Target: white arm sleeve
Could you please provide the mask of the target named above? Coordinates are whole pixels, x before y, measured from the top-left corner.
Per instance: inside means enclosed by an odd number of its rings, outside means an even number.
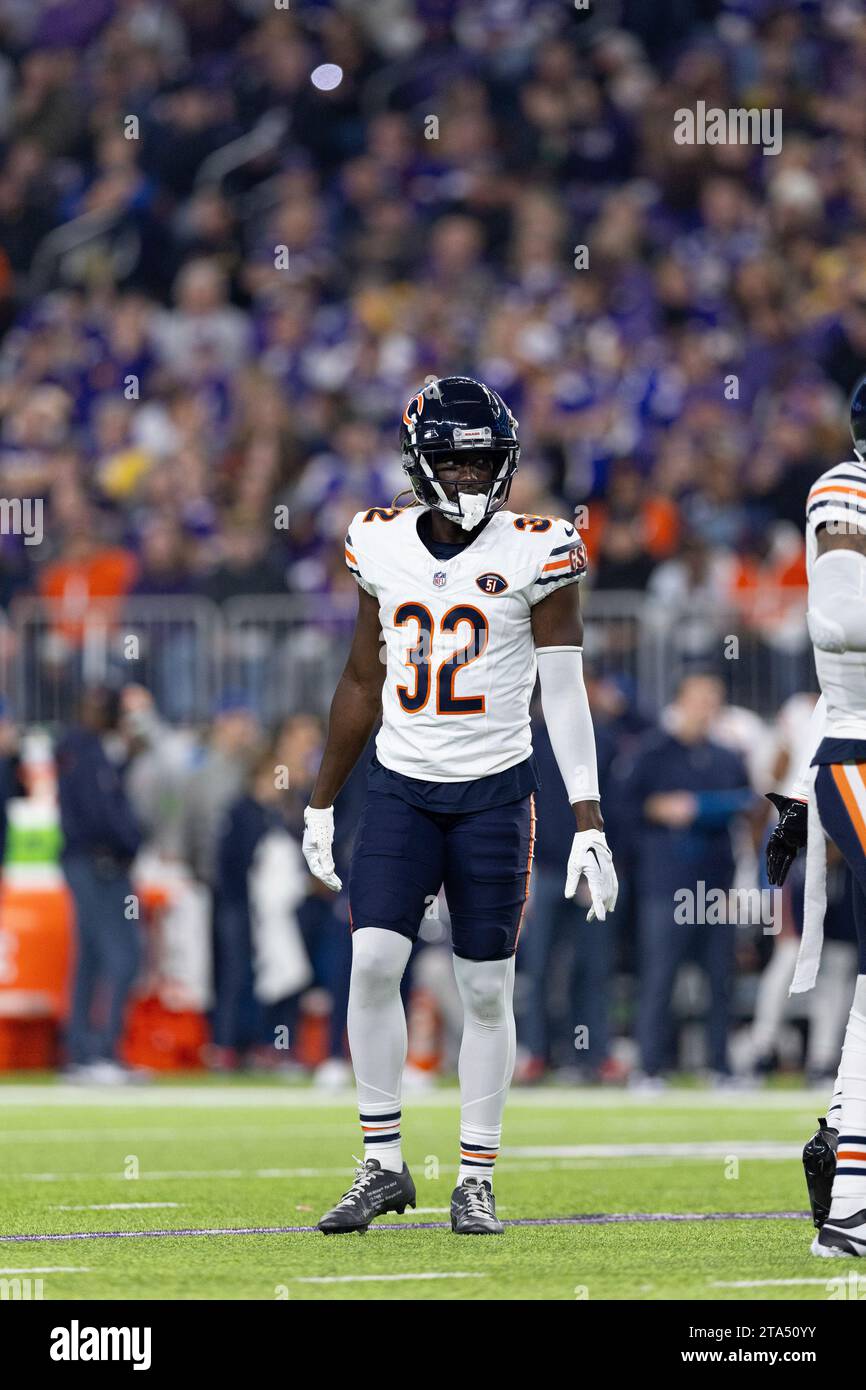
[[[570,803],[586,800],[600,800],[594,732],[583,676],[582,649],[574,646],[558,646],[537,649],[536,653],[541,690],[541,703],[553,752],[565,785]]]
[[[849,549],[835,549],[822,554],[814,563],[809,581],[808,628],[813,642],[820,650],[834,653],[866,651],[866,556]]]
[[[807,735],[799,758],[796,764],[796,775],[789,784],[788,796],[803,801],[809,801],[812,780],[810,769],[811,760],[824,736],[826,725],[826,704],[825,697],[821,695],[814,707],[807,730]]]

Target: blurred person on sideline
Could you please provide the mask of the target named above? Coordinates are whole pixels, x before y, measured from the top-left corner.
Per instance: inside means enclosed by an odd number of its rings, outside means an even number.
[[[83,693],[76,722],[60,739],[56,751],[60,816],[64,843],[61,860],[75,909],[76,957],[67,1040],[70,1078],[120,1084],[134,1076],[120,1061],[120,1047],[126,1008],[139,966],[141,947],[138,912],[130,910],[134,900],[129,868],[142,843],[142,831],[126,791],[125,772],[129,757],[129,744],[121,729],[120,692],[106,687],[91,687]]]
[[[312,875],[307,876],[305,897],[298,909],[298,917],[314,972],[314,983],[328,994],[330,1002],[328,1029],[328,1057],[317,1066],[314,1076],[316,1084],[325,1088],[337,1088],[351,1082],[351,1068],[347,1058],[346,1028],[352,953],[346,895],[336,897]],[[279,731],[275,747],[275,764],[284,769],[288,788],[286,795],[286,815],[289,828],[300,843],[303,835],[303,811],[312,790],[324,740],[323,722],[311,715],[297,714],[286,720]],[[348,857],[360,813],[366,769],[353,773],[344,791],[336,817],[335,844]]]
[[[514,1078],[519,1084],[540,1081],[551,1066],[569,1078],[583,1081],[607,1079],[610,1036],[609,1023],[611,972],[615,951],[614,927],[600,932],[584,920],[588,901],[563,898],[560,865],[567,860],[571,838],[568,798],[560,777],[540,705],[534,712],[533,745],[541,783],[536,796],[536,831],[533,878],[521,940],[522,952],[520,966],[523,1006],[518,1016],[518,1060]],[[604,800],[616,744],[612,734],[593,717],[600,790]]]
[[[290,1062],[289,1047],[294,1045],[300,991],[312,981],[312,971],[301,933],[298,911],[306,891],[307,875],[298,840],[287,831],[285,781],[273,747],[261,753],[242,793],[228,808],[216,850],[216,884],[219,909],[215,916],[215,1001],[213,1013],[214,1064],[221,1070],[235,1070],[246,1061],[266,1069]]]
[[[229,695],[217,707],[208,740],[183,787],[179,831],[181,857],[191,871],[194,878],[210,895],[210,909],[214,995],[219,998],[222,988],[221,972],[225,964],[232,971],[231,956],[222,949],[220,916],[222,907],[219,885],[218,848],[230,807],[242,795],[255,762],[261,739],[260,724],[242,697]],[[231,1069],[235,1060],[215,1044],[209,1060],[215,1069]]]
[[[723,686],[715,676],[691,672],[683,678],[664,719],[665,727],[646,735],[623,770],[619,798],[635,844],[639,959],[637,1037],[644,1080],[660,1086],[663,1072],[673,1063],[671,1003],[677,971],[686,957],[696,958],[708,976],[710,999],[707,1021],[707,1051],[710,1071],[721,1081],[729,1075],[728,1051],[729,1010],[734,968],[736,922],[728,911],[711,915],[706,905],[713,890],[723,890],[727,902],[735,870],[731,823],[755,801],[742,757],[710,738],[723,707]]]
[[[127,773],[126,788],[145,834],[148,849],[169,860],[181,861],[184,845],[185,809],[185,791],[197,751],[194,731],[173,726],[161,717],[152,693],[143,685],[132,683],[124,686],[121,693],[122,728],[129,739],[134,756]]]
[[[190,775],[185,791],[181,835],[182,853],[197,879],[212,888],[215,884],[217,844],[224,816],[230,804],[241,794],[256,756],[261,736],[259,721],[241,696],[228,695],[217,706],[207,743]]]

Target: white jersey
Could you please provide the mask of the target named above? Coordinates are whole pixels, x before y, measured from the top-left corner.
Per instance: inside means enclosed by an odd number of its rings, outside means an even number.
[[[450,559],[437,559],[418,535],[417,524],[425,508],[372,508],[353,517],[346,539],[346,563],[360,585],[377,599],[386,652],[382,726],[376,741],[377,758],[384,767],[405,776],[439,783],[466,781],[501,773],[527,759],[532,753],[529,708],[536,677],[536,662],[530,615],[532,607],[557,588],[579,581],[586,571],[586,550],[573,525],[562,519],[496,512],[478,536]]]
[[[825,523],[836,529],[844,526],[861,533],[866,532],[866,465],[858,461],[848,461],[831,468],[819,477],[809,492],[806,508],[806,552],[807,574],[810,583],[817,554],[817,528]],[[824,735],[829,738],[866,739],[866,654],[861,652],[829,653],[815,648],[814,655],[819,683],[826,702],[826,724]]]

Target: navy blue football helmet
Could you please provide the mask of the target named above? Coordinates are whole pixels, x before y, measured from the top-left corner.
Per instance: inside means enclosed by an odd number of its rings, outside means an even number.
[[[505,506],[518,465],[520,448],[517,436],[517,421],[498,393],[470,377],[452,376],[440,378],[428,377],[424,387],[410,400],[403,413],[400,431],[402,464],[418,502],[435,509],[466,530],[474,529],[483,519]],[[450,484],[451,497],[436,475],[439,467],[466,458],[491,464],[491,478],[487,492],[461,492]]]
[[[862,462],[866,462],[866,374],[856,384],[851,400],[850,413],[850,422],[855,451]]]

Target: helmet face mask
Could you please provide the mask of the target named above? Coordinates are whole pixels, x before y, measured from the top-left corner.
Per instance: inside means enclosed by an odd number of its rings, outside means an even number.
[[[460,491],[471,492],[490,492],[494,484],[502,479],[504,469],[507,473],[508,453],[506,449],[480,449],[438,453],[424,457],[432,470],[435,481],[440,483],[449,501],[456,501]]]
[[[478,381],[463,377],[429,378],[424,390],[411,399],[404,412],[400,433],[402,461],[417,500],[469,531],[506,504],[518,463],[517,422],[499,395]],[[473,464],[471,474],[460,465]]]

